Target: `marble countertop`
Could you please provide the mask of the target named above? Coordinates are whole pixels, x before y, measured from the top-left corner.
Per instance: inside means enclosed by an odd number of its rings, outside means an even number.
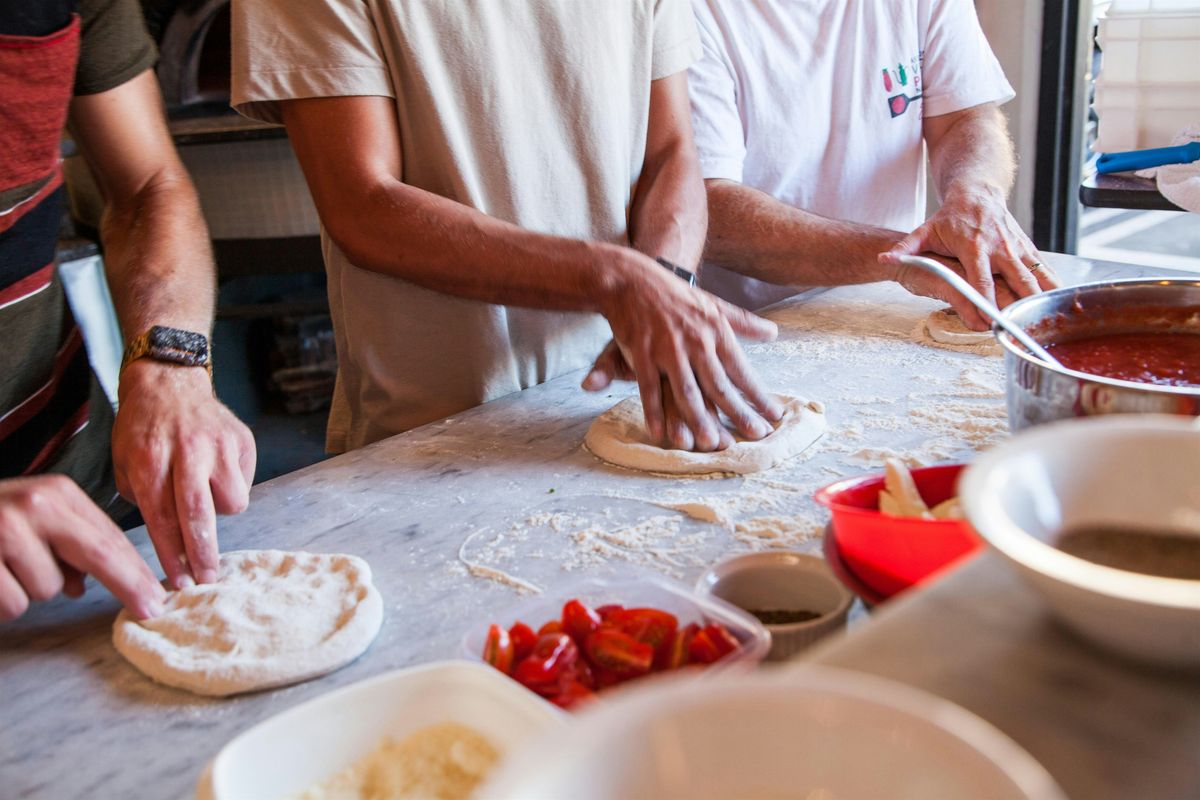
[[[0,626],[0,798],[188,798],[203,766],[230,738],[260,720],[328,690],[390,669],[460,655],[460,641],[469,626],[485,624],[496,609],[520,600],[517,586],[557,589],[584,575],[619,575],[651,570],[690,583],[705,566],[729,551],[778,547],[818,552],[826,516],[810,499],[814,489],[839,477],[875,470],[890,453],[924,463],[963,459],[1006,436],[1001,359],[922,344],[914,333],[935,302],[911,296],[892,284],[840,288],[786,302],[768,313],[782,328],[778,342],[750,347],[751,358],[771,387],[826,403],[830,432],[805,454],[758,477],[688,480],[643,475],[603,465],[580,446],[593,417],[635,390],[627,384],[592,396],[577,389],[583,374],[571,375],[257,486],[247,513],[220,521],[222,549],[274,548],[353,553],[368,559],[385,602],[384,628],[366,655],[340,672],[297,686],[229,699],[206,699],[156,685],[128,665],[111,647],[110,626],[119,606],[104,589],[92,585],[84,599],[40,603],[17,622]],[[966,665],[1013,692],[1050,681],[1066,704],[1110,706],[1120,720],[1121,699],[1102,693],[1119,686],[1072,677],[1103,666],[1083,653],[1065,655],[1053,676],[1026,669],[1020,660],[979,663],[966,646],[941,649],[937,660],[915,658],[926,670],[912,680],[938,691],[941,678]],[[1129,741],[1038,714],[1029,709],[1025,726],[1063,737],[1078,736],[1095,764]],[[1139,275],[1137,268],[1050,255],[1046,259],[1070,283]],[[1194,745],[1200,721],[1178,712],[1165,731],[1154,717],[1119,721],[1144,734],[1143,749],[1173,731]],[[846,646],[916,618],[936,627],[937,612],[909,606],[860,624]],[[972,606],[988,587],[962,579],[937,586],[942,605]],[[671,507],[683,503],[705,503],[719,522],[701,522]],[[1019,588],[1011,587],[1015,614],[1031,614]],[[134,531],[140,551],[154,564],[144,531]],[[829,659],[871,661],[858,649]],[[894,643],[894,661],[904,661],[904,643]],[[1024,744],[1026,732],[1001,725]],[[1143,692],[1154,696],[1156,684],[1148,677]],[[1163,699],[1175,688],[1163,683]]]

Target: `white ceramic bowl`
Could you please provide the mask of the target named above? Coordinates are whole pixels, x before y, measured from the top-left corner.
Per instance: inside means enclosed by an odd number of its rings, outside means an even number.
[[[1187,418],[1171,416],[1114,415],[1065,421],[1031,429],[984,455],[965,472],[960,491],[967,517],[977,532],[1023,576],[1062,621],[1097,643],[1137,659],[1178,666],[1200,667],[1200,581],[1162,578],[1102,566],[1062,552],[1051,545],[1060,530],[1085,525],[1124,526],[1146,530],[1194,531],[1200,537],[1200,430]]]
[[[771,648],[767,660],[777,661],[787,660],[825,636],[844,629],[854,597],[840,582],[822,558],[806,554],[781,551],[736,554],[719,562],[698,578],[696,589],[698,593],[714,596],[746,611],[776,609],[813,611],[821,616],[804,622],[764,625],[771,635]]]
[[[218,754],[197,792],[199,800],[278,800],[296,795],[325,780],[374,750],[386,735],[398,739],[425,727],[444,722],[458,722],[474,729],[487,738],[502,756],[540,734],[563,725],[566,715],[489,666],[461,661],[447,661],[394,671],[325,694],[265,720],[231,740]]]
[[[630,800],[715,800],[719,798],[812,798],[844,800],[1062,800],[1063,796],[1045,770],[1017,745],[979,718],[948,702],[904,686],[859,673],[807,666],[782,672],[765,669],[753,674],[726,673],[710,681],[670,682],[652,680],[578,714],[570,728],[527,746],[478,792],[490,800]]]

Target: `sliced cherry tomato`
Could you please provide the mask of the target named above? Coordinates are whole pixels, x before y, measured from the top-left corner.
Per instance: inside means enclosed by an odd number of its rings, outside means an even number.
[[[592,671],[595,683],[595,689],[598,691],[621,683],[623,679],[622,676],[612,670],[599,666],[593,666]]]
[[[562,632],[562,626],[560,620],[550,620],[544,624],[537,630],[537,634],[539,637],[551,633],[558,633]]]
[[[651,608],[626,609],[614,614],[611,619],[620,630],[640,641],[651,646],[657,654],[667,647],[678,626],[678,621],[675,616],[667,612]]]
[[[552,633],[541,636],[535,645],[533,652],[517,664],[513,677],[527,687],[544,696],[551,696],[558,691],[563,673],[574,665],[578,659],[579,651],[573,640],[564,633]]]
[[[514,650],[513,643],[508,631],[497,625],[493,624],[489,627],[483,650],[483,660],[507,675],[511,674],[514,661]]]
[[[682,629],[678,630],[673,633],[669,642],[656,656],[656,669],[665,670],[677,669],[686,666],[689,662],[689,648],[691,641],[700,628],[696,623],[691,623]]]
[[[737,650],[741,645],[738,641],[724,626],[714,623],[705,627],[704,631],[716,647],[722,657]]]
[[[595,608],[596,612],[603,621],[609,621],[614,614],[623,611],[623,606],[616,604],[608,604]]]
[[[597,686],[595,674],[593,669],[585,659],[578,659],[572,668],[573,672],[573,680],[581,684],[590,689],[594,690]]]
[[[598,629],[602,621],[601,617],[594,611],[576,599],[572,599],[564,605],[562,615],[562,629],[578,643],[582,645],[586,640],[589,634]]]
[[[521,622],[516,622],[509,630],[509,635],[512,641],[514,650],[514,662],[519,662],[531,654],[539,636],[527,625]]]
[[[650,646],[617,629],[602,628],[589,635],[585,645],[585,653],[593,665],[613,672],[623,679],[645,674],[651,670],[655,650]]]
[[[548,698],[553,703],[564,709],[572,709],[591,702],[595,699],[595,692],[580,682],[572,681],[562,688],[562,690]]]
[[[721,652],[717,644],[713,641],[707,628],[697,631],[688,644],[688,654],[689,662],[700,664],[709,664],[721,658]]]

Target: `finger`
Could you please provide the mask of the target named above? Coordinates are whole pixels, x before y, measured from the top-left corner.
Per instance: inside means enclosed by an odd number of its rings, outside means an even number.
[[[59,569],[63,575],[64,583],[62,591],[64,595],[73,598],[81,597],[85,592],[85,583],[86,575],[56,556],[56,561]]]
[[[63,589],[63,577],[47,544],[31,530],[24,530],[24,534],[9,538],[5,546],[4,559],[11,574],[21,585],[29,600],[34,601],[45,601],[54,597]]]
[[[195,583],[184,547],[178,519],[175,513],[174,488],[167,474],[153,482],[134,487],[140,501],[139,508],[146,523],[147,531],[169,584],[176,589],[188,588]]]
[[[615,376],[616,370],[615,364],[617,349],[615,342],[611,340],[595,361],[592,368],[581,384],[585,391],[594,392],[603,390],[611,384]]]
[[[639,348],[634,355],[634,367],[643,407],[643,413],[648,436],[653,443],[660,444],[664,441],[664,416],[663,412],[660,374],[645,348]]]
[[[950,304],[953,309],[958,315],[964,326],[971,330],[980,332],[989,330],[992,322],[978,310],[972,303],[961,296],[958,292],[951,289],[944,292],[939,298]],[[1007,295],[1011,297],[1011,292],[1006,290]]]
[[[674,400],[673,394],[667,381],[664,377],[661,381],[662,389],[663,409],[668,440],[673,448],[681,450],[692,451],[695,446],[695,440],[691,430],[684,420]]]
[[[880,254],[878,260],[883,263],[895,263],[898,256],[917,255],[932,249],[927,241],[928,227],[923,224],[900,240],[888,250]]]
[[[756,411],[769,423],[775,423],[782,419],[784,412],[783,406],[776,397],[765,389],[744,354],[737,340],[731,335],[726,334],[720,342],[717,353],[724,371],[733,384]]]
[[[253,486],[257,458],[256,443],[251,431],[235,419],[236,423],[239,427],[239,438],[241,442],[238,461],[247,488]]]
[[[7,621],[15,619],[23,614],[28,608],[30,602],[21,585],[10,573],[4,564],[0,561],[0,621]]]
[[[136,550],[120,530],[110,522],[103,528],[90,527],[90,521],[81,520],[67,529],[56,529],[50,533],[49,540],[57,556],[80,572],[92,574],[137,618],[145,619],[162,614],[165,592]]]
[[[211,451],[202,450],[185,457],[177,459],[172,469],[175,505],[175,512],[192,575],[198,583],[211,583],[217,580],[218,552],[216,529],[216,515],[211,486],[213,468]]]
[[[997,281],[996,288],[997,307],[1002,309],[1006,307],[1017,300],[1018,296],[1009,287],[1006,280]]]
[[[712,419],[705,405],[705,399],[696,381],[689,358],[680,345],[677,343],[672,353],[671,363],[666,365],[666,373],[672,392],[675,406],[692,432],[694,439],[694,450],[702,452],[709,452],[715,449],[719,442],[716,421]]]
[[[229,439],[219,449],[216,464],[209,482],[213,505],[218,514],[237,514],[243,512],[249,505],[249,488],[238,464],[237,444]]]
[[[778,328],[776,324],[759,316],[727,302],[714,298],[717,302],[718,310],[734,333],[745,338],[755,341],[770,341],[776,338],[778,334]]]
[[[1036,278],[1029,268],[1021,259],[1017,253],[1006,248],[1001,252],[994,253],[992,259],[992,270],[994,274],[999,274],[1013,292],[1022,297],[1038,293],[1040,289]]]
[[[991,303],[995,304],[994,280],[989,259],[980,250],[974,249],[959,255],[960,264],[962,264],[968,280],[973,287]]]
[[[114,480],[119,494],[127,501],[135,505],[137,504],[136,496],[128,479],[127,474],[123,467],[118,465],[114,461]]]
[[[719,440],[717,450],[724,450],[736,443],[736,441],[730,431],[726,426],[721,418],[718,409],[710,400],[706,405],[713,419],[717,421]]]
[[[1037,266],[1031,269],[1040,287],[1044,292],[1061,287],[1061,282],[1054,270],[1044,262],[1039,252],[1030,243],[1028,247],[1027,263]]]
[[[696,375],[707,397],[712,400],[716,407],[725,413],[733,426],[745,439],[758,440],[772,432],[772,426],[749,406],[729,379],[715,352],[709,351],[697,367]]]

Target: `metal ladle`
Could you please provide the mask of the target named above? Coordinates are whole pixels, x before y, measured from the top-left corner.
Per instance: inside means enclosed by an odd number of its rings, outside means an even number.
[[[938,262],[924,256],[898,256],[897,260],[906,267],[917,268],[937,276],[957,291],[970,302],[985,316],[1020,343],[1030,354],[1054,367],[1065,369],[1061,363],[1027,333],[1023,329],[1004,318],[998,308],[991,303],[964,279],[954,271]]]

